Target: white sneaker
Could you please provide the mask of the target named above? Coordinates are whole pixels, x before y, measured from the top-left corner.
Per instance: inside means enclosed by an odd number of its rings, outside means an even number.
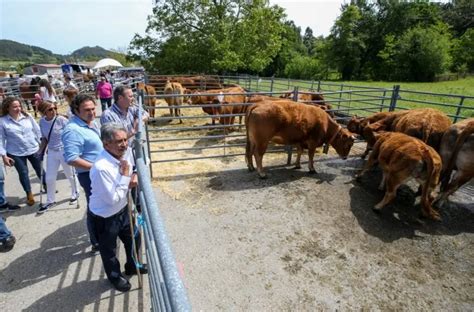
[[[69,205],[76,205],[78,202],[79,196],[79,192],[77,192],[74,197],[73,195],[69,201]]]

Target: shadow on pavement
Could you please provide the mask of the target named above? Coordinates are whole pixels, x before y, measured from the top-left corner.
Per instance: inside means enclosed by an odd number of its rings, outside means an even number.
[[[43,240],[38,248],[25,254],[11,262],[3,271],[0,286],[0,292],[4,293],[24,288],[61,273],[66,270],[71,263],[78,262],[91,256],[85,251],[89,246],[87,231],[86,232],[84,221],[81,220],[60,228]]]

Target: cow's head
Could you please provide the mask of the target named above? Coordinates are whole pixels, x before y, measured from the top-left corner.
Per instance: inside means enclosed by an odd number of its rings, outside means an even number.
[[[186,89],[188,93],[188,98],[187,103],[191,105],[196,104],[201,104],[201,98],[199,90],[192,90]]]
[[[353,116],[349,121],[347,125],[347,129],[351,132],[358,134],[362,134],[362,130],[361,123],[363,119],[363,118],[355,116]]]
[[[355,139],[355,138],[354,134],[347,130],[348,129],[341,128],[340,129],[330,144],[331,144],[338,154],[342,159],[346,159],[354,143]]]

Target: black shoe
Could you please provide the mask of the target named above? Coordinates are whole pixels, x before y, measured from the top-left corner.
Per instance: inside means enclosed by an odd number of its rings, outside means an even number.
[[[126,292],[130,290],[131,286],[131,285],[123,276],[119,276],[116,280],[112,282],[112,283],[116,289],[122,292]]]
[[[50,208],[56,205],[56,203],[48,203],[50,204],[41,205],[37,212],[37,214],[41,214],[48,210]]]
[[[16,238],[12,235],[11,235],[5,239],[0,241],[0,250],[3,251],[10,251],[14,246],[16,242]]]
[[[99,246],[97,243],[96,245],[92,245],[91,250],[91,254],[95,254],[99,252]]]
[[[17,205],[11,205],[10,203],[6,203],[0,206],[0,211],[7,211],[5,210],[14,211],[20,209],[21,207]]]
[[[133,267],[125,266],[125,275],[129,275],[128,276],[132,275],[136,275],[137,273],[137,271],[135,267]],[[139,270],[141,275],[142,274],[147,274],[148,272],[147,264],[142,264],[142,266]]]

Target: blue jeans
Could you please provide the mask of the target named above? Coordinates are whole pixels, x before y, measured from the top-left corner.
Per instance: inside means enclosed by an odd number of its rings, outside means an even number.
[[[33,154],[25,156],[17,156],[9,154],[6,155],[14,160],[14,166],[17,171],[19,176],[20,182],[25,192],[27,193],[31,192],[31,184],[29,179],[29,175],[27,163],[27,159],[30,162],[40,181],[41,181],[41,172],[42,170],[41,165],[41,161]]]
[[[7,201],[6,200],[4,192],[4,174],[3,163],[0,163],[0,206],[6,204]],[[2,233],[0,229],[0,237]]]
[[[87,207],[87,228],[89,233],[90,241],[92,245],[96,246],[98,245],[98,241],[96,231],[94,220],[93,221],[92,216],[89,211],[89,200],[91,193],[91,182],[89,174],[89,172],[82,172],[77,174],[78,179],[80,184],[84,191],[86,197]]]
[[[111,107],[112,103],[112,98],[102,98],[100,99],[102,111],[103,113],[106,109]]]
[[[8,229],[5,223],[5,222],[1,216],[0,217],[0,241],[4,240],[11,236],[11,232]]]

